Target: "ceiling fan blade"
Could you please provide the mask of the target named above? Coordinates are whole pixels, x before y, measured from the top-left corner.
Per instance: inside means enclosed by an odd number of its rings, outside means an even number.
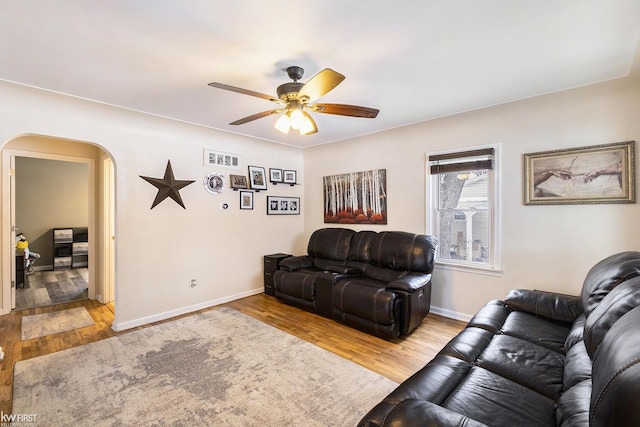
[[[306,106],[315,112],[320,113],[366,118],[374,118],[378,115],[379,111],[378,109],[360,106],[341,104],[326,104],[315,104]]]
[[[254,114],[240,119],[233,122],[229,123],[229,125],[241,125],[258,119],[266,117],[270,115],[280,113],[284,111],[281,109],[276,109],[274,110],[265,111],[258,113]]]
[[[345,76],[330,69],[326,68],[315,75],[302,87],[298,94],[298,99],[302,100],[303,98],[307,98],[305,102],[311,102],[321,97],[333,89],[345,79]]]
[[[233,86],[217,82],[213,82],[208,84],[209,86],[238,93],[252,96],[278,103],[285,104],[285,102],[279,99],[269,95],[254,91]]]

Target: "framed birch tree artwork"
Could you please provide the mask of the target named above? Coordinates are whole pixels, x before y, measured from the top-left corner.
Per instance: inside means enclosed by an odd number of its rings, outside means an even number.
[[[368,171],[349,173],[323,177],[324,209],[324,223],[353,224],[378,224],[383,225],[387,224],[387,201],[386,178],[386,168]]]

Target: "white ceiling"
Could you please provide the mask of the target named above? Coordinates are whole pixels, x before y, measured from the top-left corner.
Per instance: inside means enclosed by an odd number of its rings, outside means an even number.
[[[640,0],[404,0],[325,0],[319,1],[193,0],[0,0],[0,79],[275,142],[302,147],[329,143],[474,109],[626,76],[630,71],[640,35]],[[376,120],[312,113],[320,131],[308,136],[281,133],[272,128],[278,116],[271,116],[240,126],[229,126],[228,122],[277,106],[269,101],[209,87],[208,83],[215,81],[273,95],[279,84],[289,81],[284,68],[296,64],[306,69],[302,82],[327,67],[346,75],[345,81],[318,102],[353,104],[380,109]]]

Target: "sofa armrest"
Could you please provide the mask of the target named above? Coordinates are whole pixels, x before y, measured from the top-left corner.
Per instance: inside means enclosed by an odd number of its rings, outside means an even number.
[[[583,311],[580,297],[550,292],[536,290],[519,289],[510,291],[505,300],[506,305],[512,309],[526,312],[549,319],[565,323],[572,323]]]
[[[386,287],[387,290],[396,290],[411,293],[422,288],[430,282],[431,278],[431,274],[415,273],[411,273],[401,278],[388,283]]]
[[[279,263],[279,268],[284,270],[293,271],[299,270],[305,268],[311,268],[313,265],[313,258],[307,255],[305,256],[295,256],[286,258]]]

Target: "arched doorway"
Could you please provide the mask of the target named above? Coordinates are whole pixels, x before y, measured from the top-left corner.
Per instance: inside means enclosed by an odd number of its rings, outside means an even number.
[[[88,174],[88,218],[87,225],[89,237],[88,278],[89,285],[88,294],[90,299],[96,299],[103,303],[115,302],[114,268],[115,250],[115,225],[114,216],[115,204],[114,189],[115,169],[111,156],[103,149],[96,144],[38,135],[23,135],[10,141],[2,148],[2,197],[3,201],[2,258],[2,314],[8,313],[15,305],[15,225],[15,199],[14,162],[16,157],[25,157],[87,164]]]

